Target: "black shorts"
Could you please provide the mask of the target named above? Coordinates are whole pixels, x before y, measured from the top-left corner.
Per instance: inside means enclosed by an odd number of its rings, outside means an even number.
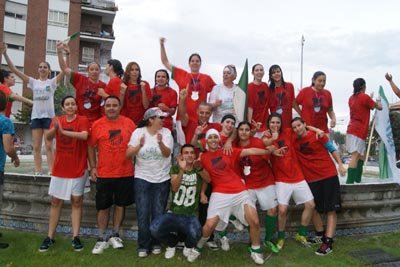
[[[320,180],[321,181],[312,182],[308,184],[313,195],[316,207],[315,209],[320,213],[324,213],[333,211],[337,212],[341,210],[341,200],[340,185],[339,181],[338,176],[334,176],[326,179]]]
[[[123,207],[128,206],[134,203],[134,177],[123,177],[121,178],[97,178],[96,185],[96,210],[102,210],[107,209],[114,205]]]
[[[51,118],[38,118],[36,119],[32,119],[31,122],[31,129],[49,129],[52,121]]]

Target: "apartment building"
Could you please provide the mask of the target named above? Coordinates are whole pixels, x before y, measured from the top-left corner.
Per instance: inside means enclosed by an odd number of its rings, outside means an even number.
[[[0,4],[0,41],[4,41],[8,48],[8,54],[19,69],[28,75],[36,77],[38,64],[42,61],[49,62],[54,73],[58,73],[59,69],[56,52],[56,42],[65,38],[75,32],[81,32],[80,37],[70,42],[71,53],[70,58],[70,67],[76,71],[85,72],[87,64],[94,61],[98,62],[104,67],[111,56],[111,50],[114,42],[113,23],[117,9],[114,0],[4,0]],[[16,85],[11,89],[20,94],[28,94],[26,86],[18,79]],[[13,104],[13,113],[22,108],[19,102]],[[1,68],[7,69],[4,57],[1,61]]]

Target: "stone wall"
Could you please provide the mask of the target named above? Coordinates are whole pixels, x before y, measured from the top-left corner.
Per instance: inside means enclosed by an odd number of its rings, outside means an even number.
[[[338,214],[338,220],[337,235],[365,234],[400,230],[400,185],[392,183],[375,184],[341,185],[343,211]],[[48,194],[49,177],[45,176],[32,177],[28,175],[14,174],[6,174],[3,195],[3,204],[0,216],[0,226],[8,228],[47,233],[48,217],[50,206],[50,198]],[[82,236],[97,236],[96,219],[96,214],[94,198],[95,185],[91,184],[92,191],[85,195],[81,232]],[[137,228],[135,216],[135,210],[134,205],[127,209],[123,236],[129,239],[137,239]],[[295,207],[293,206],[289,208],[287,227],[287,232],[296,232],[299,223],[302,206]],[[65,203],[57,232],[67,234],[71,234],[70,213],[69,203]],[[240,233],[230,228],[229,235],[231,239],[247,240],[247,231]],[[263,224],[264,219],[259,219]]]

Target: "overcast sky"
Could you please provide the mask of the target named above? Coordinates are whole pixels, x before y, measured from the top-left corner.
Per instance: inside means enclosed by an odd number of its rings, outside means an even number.
[[[349,112],[347,102],[352,92],[352,83],[355,78],[362,77],[367,80],[367,92],[378,91],[379,85],[383,86],[390,102],[397,100],[384,77],[385,72],[393,73],[395,82],[400,83],[400,1],[349,0],[323,1],[305,0],[301,1],[289,0],[272,1],[250,0],[244,1],[232,0],[228,1],[208,0],[197,1],[165,0],[115,0],[119,10],[114,21],[115,42],[111,56],[120,60],[125,65],[130,61],[138,62],[142,70],[143,78],[154,85],[154,72],[161,67],[158,37],[163,36],[167,38],[166,47],[171,64],[188,69],[188,56],[195,51],[200,54],[203,60],[201,72],[211,75],[216,83],[222,83],[222,67],[228,64],[236,64],[240,75],[247,57],[250,67],[257,62],[263,64],[266,70],[273,64],[278,64],[282,67],[285,80],[293,83],[296,89],[300,89],[300,70],[301,36],[305,36],[303,86],[309,85],[314,71],[323,70],[327,75],[326,89],[330,90],[333,96],[334,108],[339,120],[346,117]],[[346,119],[345,121],[338,124],[348,124]],[[345,126],[338,126],[342,131]],[[264,80],[268,80],[267,74]]]

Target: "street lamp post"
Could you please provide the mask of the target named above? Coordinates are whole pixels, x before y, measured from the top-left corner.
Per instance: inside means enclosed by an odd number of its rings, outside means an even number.
[[[303,51],[305,40],[304,35],[302,35],[301,42],[301,74],[300,89],[304,88],[303,87]]]

